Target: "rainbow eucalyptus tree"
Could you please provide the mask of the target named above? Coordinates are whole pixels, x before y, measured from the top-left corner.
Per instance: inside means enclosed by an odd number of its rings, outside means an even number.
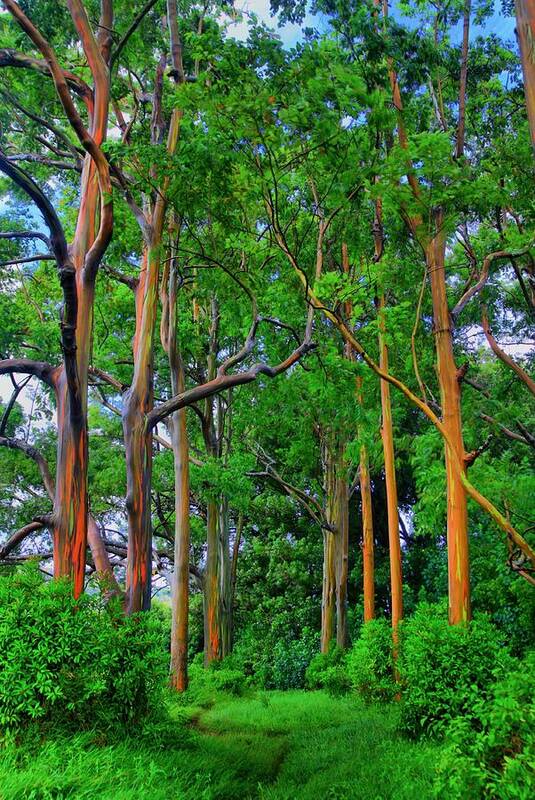
[[[49,197],[16,162],[12,155],[1,154],[1,170],[36,204],[49,231],[48,241],[51,253],[56,263],[63,294],[63,306],[60,325],[63,363],[58,366],[22,359],[4,359],[0,365],[1,373],[22,373],[36,376],[52,389],[56,398],[58,439],[54,511],[50,520],[54,549],[54,575],[72,577],[76,596],[83,590],[86,558],[88,500],[87,487],[87,396],[95,283],[99,266],[111,238],[113,221],[112,190],[109,167],[101,147],[106,138],[110,89],[109,64],[113,18],[113,3],[102,1],[98,28],[94,31],[83,3],[73,0],[67,3],[77,40],[88,62],[92,86],[73,73],[62,68],[53,47],[15,1],[7,0],[2,4],[28,39],[28,52],[23,53],[9,49],[1,51],[0,62],[3,67],[31,70],[52,80],[65,115],[84,153],[79,192],[79,211],[73,240],[69,245],[57,213]],[[40,117],[41,109],[25,109],[15,97],[14,106],[26,117],[39,119],[45,129],[56,134],[54,123]],[[56,136],[65,145],[66,134]],[[38,235],[39,231],[28,231],[28,237]]]

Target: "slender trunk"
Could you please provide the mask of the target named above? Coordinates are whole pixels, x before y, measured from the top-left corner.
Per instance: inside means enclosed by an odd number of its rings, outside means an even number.
[[[532,146],[535,153],[535,53],[534,49],[535,37],[535,0],[515,0],[516,28],[520,51],[524,82],[524,89]]]
[[[172,604],[171,659],[171,685],[179,691],[185,691],[188,684],[187,664],[188,652],[189,583],[190,518],[189,499],[189,453],[186,420],[186,408],[174,413],[172,425],[173,429],[172,438],[174,461],[175,485],[175,523],[174,568],[172,579]],[[182,391],[179,381],[178,392]],[[183,371],[180,370],[183,385]]]
[[[127,482],[126,506],[128,519],[128,548],[126,578],[126,611],[130,613],[150,609],[152,560],[151,545],[151,488],[152,466],[152,436],[148,429],[146,416],[153,407],[153,342],[156,317],[160,263],[159,249],[160,243],[159,238],[147,248],[143,257],[143,267],[139,284],[136,291],[136,307],[139,311],[134,342],[134,374],[131,386],[123,397],[123,428],[125,447]]]
[[[380,380],[382,417],[381,436],[383,445],[387,504],[389,548],[391,591],[391,616],[392,626],[395,632],[403,614],[402,587],[402,574],[401,553],[399,531],[399,518],[392,420],[390,393],[390,386],[385,380]],[[385,338],[384,309],[384,298],[382,294],[379,300],[379,333],[380,367],[384,372],[388,372],[388,350]]]
[[[426,247],[426,261],[432,292],[434,333],[437,356],[437,370],[441,399],[443,425],[449,435],[457,459],[464,465],[465,454],[462,431],[460,387],[454,358],[451,319],[447,302],[445,272],[445,237],[442,231],[442,216],[439,210],[436,214],[436,228],[438,232]],[[461,476],[452,463],[452,454],[446,445],[445,454],[447,481],[447,527],[448,561],[449,615],[450,624],[460,624],[470,619],[470,600],[467,495]]]
[[[362,547],[363,567],[364,623],[375,618],[374,564],[374,541],[371,488],[368,460],[367,446],[362,445],[360,449],[360,467],[359,474],[361,494],[362,522]]]
[[[335,541],[336,600],[336,641],[338,647],[345,648],[347,641],[347,593],[348,559],[349,508],[349,496],[347,480],[345,471],[341,469],[342,465],[338,464],[336,480],[336,500],[338,507],[338,523]]]
[[[126,504],[128,520],[128,548],[126,578],[126,611],[130,613],[150,609],[152,560],[151,490],[152,470],[152,435],[147,426],[147,414],[153,409],[153,361],[155,330],[158,302],[158,288],[160,273],[162,237],[166,211],[166,197],[169,180],[165,177],[155,202],[150,225],[150,241],[145,244],[140,278],[136,291],[136,328],[133,346],[134,372],[131,386],[123,398],[123,428],[126,460],[127,486]],[[174,109],[170,120],[167,143],[167,151],[171,156],[176,149],[182,116],[180,109]]]
[[[323,549],[324,553],[322,595],[321,642],[321,653],[328,652],[335,630],[336,604],[337,599],[336,540],[339,521],[339,504],[337,500],[335,466],[331,444],[325,441],[322,443],[324,476],[324,487],[326,502],[326,519],[328,527],[323,529]]]
[[[362,444],[360,450],[359,478],[361,493],[362,523],[363,586],[364,623],[375,617],[374,574],[374,541],[371,487],[368,462],[368,454],[366,445]],[[342,260],[344,273],[349,275],[350,271],[347,246],[344,242],[342,246]],[[362,381],[361,377],[356,377],[355,386],[357,401],[361,406],[363,402],[362,391]],[[349,360],[354,360],[354,353],[350,343],[345,343],[345,357]],[[352,309],[352,304],[348,301],[345,308],[347,318],[351,319]],[[375,254],[382,252],[382,238],[375,243],[379,248]]]
[[[461,67],[459,93],[459,110],[457,131],[456,148],[455,154],[457,158],[461,157],[464,152],[466,108],[466,92],[468,68],[468,58],[471,8],[471,0],[465,0],[465,6],[463,16],[463,34],[461,54]]]
[[[233,644],[234,630],[234,616],[237,578],[237,570],[240,546],[243,532],[244,520],[243,512],[240,512],[238,518],[233,546],[230,573],[230,620],[231,642],[231,649]]]
[[[232,647],[232,635],[231,620],[232,616],[231,605],[231,568],[229,548],[229,525],[228,502],[226,498],[221,498],[219,506],[218,524],[219,564],[219,581],[220,599],[221,657],[223,658],[230,654]]]
[[[98,526],[94,518],[90,514],[88,517],[88,543],[96,570],[101,580],[103,591],[109,595],[119,595],[121,592],[119,585],[114,575],[113,570],[107,550],[102,536]]]
[[[84,273],[85,257],[94,241],[99,191],[93,161],[89,155],[85,158],[81,186],[81,199],[77,225],[71,251],[76,277],[77,290],[76,351],[77,368],[82,406],[80,414],[73,414],[69,397],[65,369],[61,367],[56,376],[57,423],[58,429],[56,475],[56,490],[54,506],[54,524],[52,532],[54,556],[54,577],[68,576],[73,579],[75,597],[79,596],[84,587],[88,528],[88,504],[87,481],[88,459],[87,406],[88,371],[92,345],[94,293],[94,278],[87,279]]]
[[[218,558],[218,505],[216,501],[209,500],[207,506],[207,549],[204,588],[204,610],[205,634],[204,638],[205,660],[206,665],[215,660],[220,660],[222,651],[220,633],[220,604]]]
[[[171,581],[172,609],[170,681],[171,687],[183,693],[188,687],[188,643],[189,595],[190,516],[189,445],[187,426],[186,407],[173,413],[167,421],[174,461],[175,518],[174,565]],[[168,357],[171,381],[171,392],[174,397],[185,390],[184,369],[177,336],[177,309],[178,265],[175,258],[168,258],[162,279],[161,294],[162,307],[161,338],[163,347]],[[180,234],[180,227],[176,225],[177,241]],[[173,224],[169,229],[173,232]]]

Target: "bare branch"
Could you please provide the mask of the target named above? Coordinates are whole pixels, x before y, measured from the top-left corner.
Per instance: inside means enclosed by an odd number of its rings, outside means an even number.
[[[490,330],[486,307],[482,308],[482,326],[488,343],[495,355],[513,371],[527,387],[532,394],[535,395],[535,381],[506,353],[501,349]]]
[[[110,71],[111,71],[116,62],[131,36],[135,31],[144,18],[150,11],[158,0],[149,0],[142,8],[136,16],[122,37],[117,46],[111,55],[110,62]]]
[[[45,362],[34,361],[29,359],[21,359],[8,359],[0,360],[0,375],[5,374],[22,374],[31,375],[37,377],[52,388],[54,387],[54,374],[58,368],[51,365]]]
[[[47,527],[53,523],[49,517],[48,521],[44,516],[40,518],[32,521],[17,531],[2,545],[0,545],[0,560],[5,560],[8,555],[22,542],[30,535]]]
[[[55,489],[53,480],[47,462],[37,448],[22,440],[11,437],[0,436],[0,445],[11,449],[20,451],[29,457],[35,462],[39,469],[45,488],[50,499],[54,502]]]
[[[450,313],[454,321],[471,299],[473,297],[478,294],[488,281],[490,265],[494,261],[498,259],[506,258],[510,259],[515,258],[528,252],[529,248],[525,248],[515,253],[511,253],[503,250],[494,252],[486,256],[483,263],[482,269],[477,282],[466,291],[464,293]]]

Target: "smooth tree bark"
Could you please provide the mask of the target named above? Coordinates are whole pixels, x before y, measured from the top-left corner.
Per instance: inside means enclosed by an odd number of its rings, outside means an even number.
[[[372,499],[368,451],[366,444],[362,440],[359,456],[359,478],[361,501],[362,533],[363,587],[363,604],[364,608],[363,617],[365,623],[375,618],[375,585],[374,562],[374,536],[372,506]],[[343,242],[342,249],[342,265],[344,274],[349,277],[350,271],[347,244]],[[363,407],[362,379],[359,375],[355,377],[355,390],[357,402]],[[353,310],[351,301],[345,301],[345,317],[350,325]],[[349,344],[345,342],[344,349],[345,357],[349,360],[354,360],[354,352]]]
[[[61,226],[52,207],[29,178],[11,176],[36,202],[50,230],[50,244],[55,256],[64,295],[62,327],[62,346],[64,361],[53,373],[52,382],[56,397],[58,434],[56,484],[53,520],[54,576],[71,576],[76,597],[80,594],[84,585],[88,524],[87,470],[88,466],[87,423],[87,400],[88,372],[91,350],[95,282],[100,262],[111,238],[113,219],[111,184],[108,163],[100,147],[106,137],[110,86],[108,68],[113,17],[112,3],[102,1],[97,35],[92,29],[83,3],[70,0],[68,7],[93,79],[93,89],[61,68],[52,48],[15,1],[5,0],[4,5],[45,59],[7,58],[7,65],[36,69],[50,75],[69,122],[86,152],[81,178],[79,212],[73,242],[67,247]],[[71,88],[84,99],[89,118],[88,130],[72,99]]]
[[[466,470],[461,411],[461,387],[453,350],[453,339],[452,320],[447,298],[445,261],[446,243],[442,210],[436,208],[434,216],[436,233],[427,244],[425,252],[433,305],[433,330],[437,360],[437,376],[440,389],[442,419],[450,444],[445,449],[447,488],[447,527],[449,618],[451,624],[465,623],[471,618],[467,495],[464,479]],[[453,462],[461,464],[461,471],[457,470]]]
[[[397,486],[395,464],[394,443],[390,387],[387,381],[380,380],[382,423],[381,421],[381,436],[383,448],[387,507],[390,573],[391,593],[391,621],[394,632],[394,638],[397,642],[397,627],[403,616],[402,565],[400,540]],[[379,366],[386,374],[389,370],[388,351],[384,313],[385,302],[381,293],[378,304],[379,324]]]
[[[361,499],[362,531],[363,584],[364,623],[375,618],[375,589],[374,566],[374,536],[372,506],[372,496],[367,447],[363,444],[360,449],[359,476]]]
[[[123,429],[126,455],[127,483],[128,551],[126,581],[126,611],[130,613],[149,609],[151,596],[152,538],[151,504],[152,450],[152,429],[147,426],[147,415],[152,411],[154,403],[153,372],[156,321],[158,308],[161,258],[169,181],[168,174],[160,184],[156,197],[147,213],[144,248],[139,281],[136,288],[136,327],[133,345],[134,371],[131,385],[123,396]],[[161,115],[161,100],[164,70],[166,61],[163,56],[158,66],[153,103],[153,143],[157,143],[163,135],[164,124]],[[176,107],[172,113],[167,132],[167,155],[172,156],[177,146],[182,112]]]
[[[515,0],[516,26],[516,31],[519,44],[524,82],[524,91],[532,146],[535,156],[535,51],[534,47],[535,39],[535,0]]]
[[[425,219],[418,214],[406,215],[409,230],[424,251],[426,267],[431,289],[437,372],[442,408],[442,419],[450,444],[445,447],[445,461],[447,481],[447,521],[449,620],[451,624],[460,624],[470,620],[470,594],[467,497],[465,482],[465,457],[462,428],[460,384],[453,351],[453,328],[446,290],[446,248],[445,213],[442,207],[436,206],[429,209]],[[466,4],[464,16],[459,95],[459,120],[455,138],[455,155],[458,159],[464,153],[467,64],[469,42],[470,4]],[[403,117],[404,109],[396,73],[390,60],[389,75],[393,102],[397,112],[397,131],[400,147],[407,151],[409,143]],[[422,189],[409,160],[407,166],[407,178],[416,204],[422,205]],[[388,14],[388,5],[383,3],[383,16]],[[459,463],[461,472],[455,467]]]
[[[321,621],[321,652],[327,653],[334,639],[339,647],[345,647],[347,638],[347,590],[348,556],[349,494],[346,473],[343,462],[343,448],[337,436],[330,431],[320,431],[324,480],[325,508],[325,524],[323,528],[323,567]]]
[[[174,473],[175,508],[174,566],[171,582],[172,610],[170,684],[173,688],[180,692],[186,691],[188,684],[188,650],[190,515],[189,446],[186,412],[185,407],[171,414],[166,421],[173,452]],[[161,295],[162,305],[161,340],[169,362],[172,396],[185,391],[184,367],[177,335],[177,310],[178,266],[177,259],[171,255],[167,260],[162,279]],[[174,232],[179,237],[179,225]]]

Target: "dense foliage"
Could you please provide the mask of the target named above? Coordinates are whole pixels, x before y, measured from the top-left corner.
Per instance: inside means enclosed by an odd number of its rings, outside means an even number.
[[[153,615],[125,618],[116,603],[106,603],[97,592],[74,601],[69,581],[56,582],[44,581],[34,565],[19,571],[13,577],[0,577],[0,729],[7,734],[16,734],[32,726],[75,731],[89,729],[114,735],[134,730],[162,711],[162,690],[167,668],[167,657],[162,625]]]

